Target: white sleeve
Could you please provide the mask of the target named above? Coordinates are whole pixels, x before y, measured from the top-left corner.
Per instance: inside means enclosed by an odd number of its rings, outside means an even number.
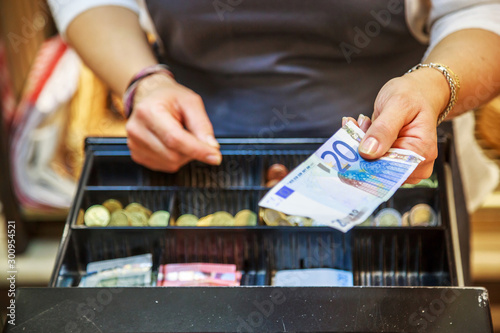
[[[430,38],[429,47],[424,57],[445,37],[457,31],[465,29],[480,29],[487,30],[500,35],[500,0],[432,0],[432,5],[427,22],[430,33]]]
[[[48,0],[49,5],[56,24],[61,35],[65,36],[66,29],[71,22],[75,18],[80,14],[92,8],[100,6],[118,6],[127,8],[139,13],[139,7],[136,0]]]

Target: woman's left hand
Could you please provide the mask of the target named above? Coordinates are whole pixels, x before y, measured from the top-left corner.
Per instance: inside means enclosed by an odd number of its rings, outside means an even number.
[[[438,153],[437,144],[437,132],[436,127],[438,116],[447,105],[450,97],[450,92],[447,82],[441,73],[433,69],[427,69],[423,68],[409,74],[391,80],[384,85],[377,96],[374,106],[374,111],[371,121],[366,117],[358,117],[358,125],[366,134],[359,147],[359,154],[366,159],[373,159],[382,157],[390,148],[398,148],[410,150],[424,157],[425,161],[421,162],[405,183],[415,184],[431,176],[435,159]]]

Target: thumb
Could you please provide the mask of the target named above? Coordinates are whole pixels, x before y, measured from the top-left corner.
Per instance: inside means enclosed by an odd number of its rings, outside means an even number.
[[[402,116],[401,108],[393,106],[383,110],[377,118],[373,120],[372,124],[367,131],[359,147],[360,156],[366,159],[374,159],[382,157],[394,143],[398,137],[399,133],[405,124],[405,120]]]

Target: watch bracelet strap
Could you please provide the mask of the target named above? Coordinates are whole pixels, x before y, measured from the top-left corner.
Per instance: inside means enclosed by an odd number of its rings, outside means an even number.
[[[419,63],[407,71],[406,75],[421,68],[432,68],[442,73],[447,81],[450,89],[450,99],[448,104],[446,108],[442,111],[438,117],[437,125],[444,121],[449,113],[452,109],[456,103],[458,98],[458,93],[460,89],[460,82],[458,77],[451,69],[444,65],[436,63],[431,63],[427,64]]]

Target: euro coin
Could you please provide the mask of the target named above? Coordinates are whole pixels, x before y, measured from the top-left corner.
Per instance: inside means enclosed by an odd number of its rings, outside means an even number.
[[[170,218],[170,213],[166,211],[160,210],[152,214],[148,221],[148,225],[150,226],[163,227],[168,226]]]
[[[113,199],[107,199],[102,205],[108,209],[110,213],[114,213],[112,212],[123,209],[123,206],[120,201]]]
[[[148,209],[143,206],[143,205],[133,202],[135,203],[131,203],[125,207],[125,210],[130,213],[137,212],[141,212],[145,214],[148,219],[152,214],[152,212]]]
[[[108,210],[104,206],[100,205],[95,205],[88,208],[84,215],[84,222],[86,226],[93,227],[104,227],[108,225],[110,221],[110,214]]]
[[[299,216],[295,216],[291,215],[292,216],[287,216],[286,219],[288,222],[290,224],[294,226],[311,226],[312,222],[312,220],[306,217]]]
[[[108,226],[130,226],[131,222],[130,218],[128,214],[125,210],[121,209],[112,212],[110,222]]]
[[[418,204],[413,207],[410,212],[409,219],[411,226],[437,226],[437,218],[436,214],[432,208],[429,205],[421,203],[423,204]]]
[[[267,181],[274,180],[281,180],[284,178],[288,175],[289,171],[284,165],[280,164],[273,164],[268,168],[266,176]]]
[[[396,210],[392,208],[384,208],[386,209],[382,209],[379,213],[378,212],[375,218],[375,225],[378,226],[392,227],[401,226],[401,221],[402,217],[400,213]]]
[[[200,227],[207,227],[212,226],[213,216],[213,214],[209,214],[211,215],[208,215],[199,219],[196,225]]]
[[[365,221],[358,225],[361,226],[367,227],[374,226],[374,219],[373,215],[370,215]]]
[[[272,209],[266,208],[265,208],[260,211],[261,218],[268,226],[290,225],[286,218],[285,214],[282,213]]]
[[[235,224],[235,219],[230,213],[223,211],[218,211],[213,214],[213,218],[211,222],[212,227],[213,226],[234,226]]]
[[[83,209],[80,209],[78,213],[76,221],[76,225],[82,225],[86,224],[84,222],[84,217],[85,213]]]
[[[130,217],[130,224],[137,227],[146,226],[148,225],[148,216],[143,212],[136,211],[132,212],[128,212],[128,214]]]
[[[188,227],[197,226],[198,221],[198,217],[192,214],[184,214],[177,218],[176,224],[177,226],[181,226]]]
[[[409,218],[410,212],[405,212],[402,216],[402,226],[406,227],[410,226],[410,223]]]
[[[257,225],[257,216],[254,212],[247,209],[239,211],[234,217],[235,221],[235,226],[253,226]]]

